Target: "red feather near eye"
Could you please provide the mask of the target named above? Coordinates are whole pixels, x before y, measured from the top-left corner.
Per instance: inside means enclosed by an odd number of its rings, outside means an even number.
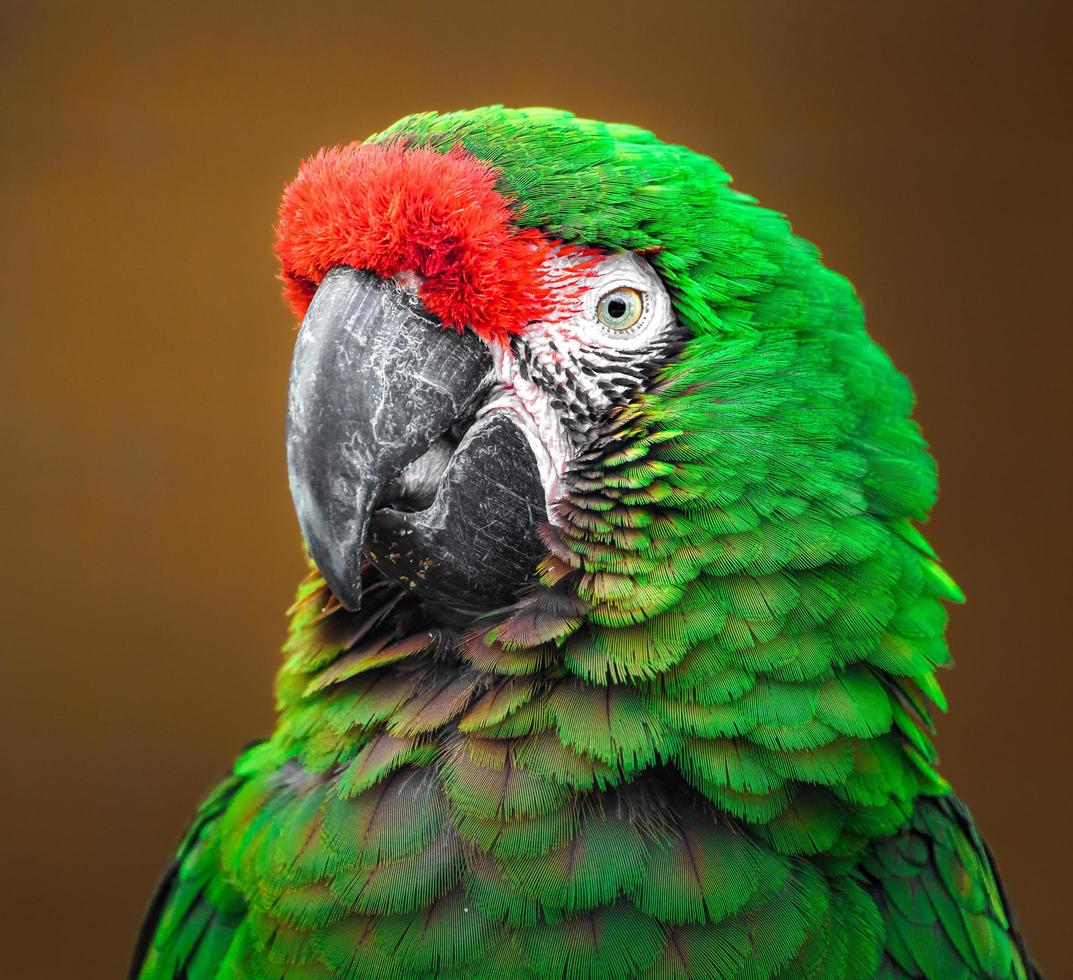
[[[355,144],[323,150],[305,162],[283,194],[276,243],[286,298],[298,316],[303,316],[323,276],[334,266],[347,265],[388,277],[410,271],[421,277],[420,295],[425,306],[446,325],[461,329],[470,326],[486,340],[502,340],[532,321],[553,318],[585,264],[572,265],[569,272],[549,276],[544,264],[561,245],[537,229],[517,227],[513,203],[496,189],[497,169],[457,147],[446,153],[398,144]],[[592,251],[567,247],[581,256]]]

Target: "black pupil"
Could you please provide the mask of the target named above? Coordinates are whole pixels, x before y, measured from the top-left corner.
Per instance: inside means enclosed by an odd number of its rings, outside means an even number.
[[[627,311],[627,305],[625,301],[621,299],[615,298],[608,301],[607,310],[610,318],[617,320],[623,318]]]

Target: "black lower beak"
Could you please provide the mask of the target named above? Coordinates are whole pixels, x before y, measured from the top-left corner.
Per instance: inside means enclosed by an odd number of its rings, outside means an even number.
[[[287,447],[290,484],[296,511],[309,551],[333,593],[349,610],[360,607],[362,552],[385,574],[421,596],[463,608],[490,608],[505,603],[532,572],[542,551],[535,529],[547,517],[544,495],[535,460],[522,431],[506,416],[491,414],[472,425],[457,444],[454,437],[471,422],[494,377],[491,353],[475,333],[450,331],[424,309],[414,292],[370,273],[339,266],[324,276],[298,335],[292,364],[287,421]]]

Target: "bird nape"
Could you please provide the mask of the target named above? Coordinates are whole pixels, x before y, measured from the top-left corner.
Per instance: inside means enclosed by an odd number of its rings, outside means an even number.
[[[936,770],[929,713],[946,707],[935,671],[947,663],[944,603],[961,597],[917,528],[936,498],[936,469],[911,413],[912,389],[866,332],[857,295],[780,216],[735,189],[715,161],[631,126],[605,124],[553,110],[489,108],[409,117],[364,142],[322,151],[306,162],[282,198],[276,244],[287,298],[300,317],[286,427],[290,485],[311,563],[292,610],[273,735],[245,751],[197,813],[144,925],[131,976],[143,978],[697,978],[1034,977],[991,859],[966,810]]]

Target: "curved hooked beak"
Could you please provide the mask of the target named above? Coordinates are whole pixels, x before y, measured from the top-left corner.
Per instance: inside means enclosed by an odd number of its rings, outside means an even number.
[[[381,572],[424,598],[476,612],[508,603],[532,574],[544,550],[535,530],[547,517],[544,493],[535,458],[521,429],[506,415],[490,413],[475,421],[476,413],[494,381],[492,354],[476,334],[449,330],[423,308],[415,292],[367,272],[340,265],[327,274],[315,294],[297,338],[291,370],[287,419],[287,457],[292,498],[309,551],[331,590],[348,610],[360,608],[362,552]]]

